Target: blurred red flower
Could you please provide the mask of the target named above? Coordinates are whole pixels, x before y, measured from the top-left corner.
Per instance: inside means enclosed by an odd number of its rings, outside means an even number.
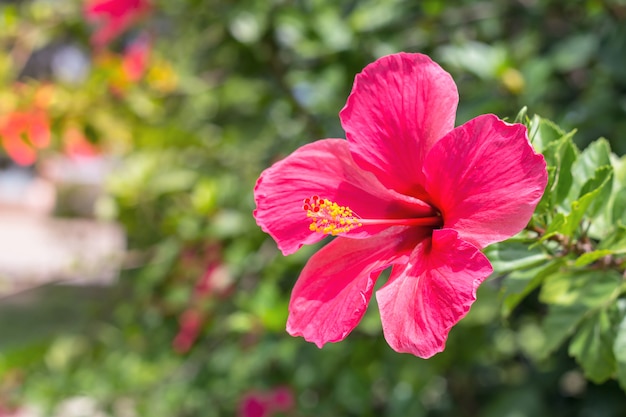
[[[270,417],[270,409],[266,399],[262,395],[257,393],[252,392],[247,394],[246,394],[240,402],[239,406],[238,415],[240,417]]]
[[[269,392],[250,391],[244,395],[239,404],[239,417],[271,417],[277,412],[289,412],[294,408],[295,402],[292,391],[289,387],[281,386],[273,389]]]
[[[137,21],[151,10],[152,6],[148,0],[88,0],[84,9],[84,16],[88,20],[96,23],[98,27],[91,37],[91,43],[98,48],[108,45],[114,39],[125,31]]]
[[[135,82],[140,80],[143,76],[147,68],[151,47],[149,39],[145,36],[141,36],[126,48],[122,57],[122,69],[126,79],[130,82]]]
[[[288,387],[284,386],[281,386],[276,388],[271,392],[269,400],[272,409],[277,411],[284,412],[290,411],[295,405],[295,401],[292,390]]]
[[[192,308],[190,308],[183,313],[179,319],[180,329],[173,342],[173,347],[176,352],[181,353],[186,353],[192,347],[200,332],[204,319],[200,312]]]

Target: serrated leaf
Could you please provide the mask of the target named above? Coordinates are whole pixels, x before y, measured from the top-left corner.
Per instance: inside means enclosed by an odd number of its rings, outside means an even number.
[[[543,153],[548,166],[548,185],[536,211],[537,216],[548,216],[548,218],[536,217],[536,221],[547,223],[548,227],[541,241],[543,241],[558,233],[573,238],[584,218],[589,216],[588,234],[593,238],[602,239],[616,221],[626,222],[626,191],[622,192],[622,188],[611,186],[613,179],[611,166],[623,167],[622,159],[611,158],[610,144],[602,138],[592,143],[580,153],[572,141],[575,131],[566,133],[551,121],[534,116],[529,125],[529,129],[531,140],[536,149]],[[558,213],[552,220],[549,215],[555,208],[566,217],[562,218]]]
[[[597,168],[594,172],[593,176],[587,180],[581,188],[579,196],[583,196],[603,186],[603,185],[609,177],[612,179],[613,169],[611,165],[605,165]]]
[[[570,213],[566,216],[564,226],[560,228],[560,233],[569,237],[573,237],[580,224],[587,212],[602,206],[607,201],[599,197],[608,189],[612,179],[612,167],[608,166],[602,166],[595,171],[594,177],[587,181],[581,190],[582,196],[578,199],[572,202]],[[591,205],[598,200],[603,200],[595,205]]]
[[[611,270],[603,270],[595,271],[581,270],[579,271],[569,271],[551,275],[545,280],[540,293],[539,300],[547,304],[567,306],[576,305],[582,305],[590,308],[599,307],[603,305],[613,297],[616,296],[622,281],[621,276],[618,272]]]
[[[593,142],[581,152],[577,159],[572,166],[572,171],[574,183],[569,197],[573,200],[583,195],[580,191],[585,183],[598,174],[596,172],[600,167],[611,166],[610,152],[610,147],[608,143],[605,139],[601,138]]]
[[[538,152],[543,153],[549,144],[566,136],[572,137],[575,131],[565,133],[560,127],[550,120],[542,118],[536,115],[534,115],[529,124],[528,128],[530,141]]]
[[[595,216],[603,207],[605,207],[610,197],[613,179],[613,169],[611,165],[606,165],[596,169],[594,176],[585,183],[582,188],[580,194],[582,196],[600,189],[596,195],[596,199],[593,200],[587,212],[587,214],[591,217]]]
[[[564,203],[569,194],[573,184],[572,167],[578,156],[579,151],[572,141],[573,131],[571,133],[563,136],[557,140],[549,143],[543,153],[548,166],[548,170],[549,180],[541,202],[551,208]],[[570,204],[567,202],[564,208]]]
[[[571,341],[569,348],[569,354],[574,357],[582,368],[585,376],[595,383],[601,383],[607,380],[614,374],[616,367],[616,359],[613,351],[616,335],[615,327],[611,320],[610,312],[605,309],[603,309],[585,319]]]
[[[586,312],[588,312],[588,308],[582,305],[574,305],[564,306],[554,305],[549,308],[548,313],[541,325],[545,338],[545,343],[541,358],[546,358],[563,344],[566,339],[572,335],[574,331],[582,320]]]

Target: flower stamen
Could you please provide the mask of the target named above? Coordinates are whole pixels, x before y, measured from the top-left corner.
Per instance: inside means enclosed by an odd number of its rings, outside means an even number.
[[[309,227],[311,231],[335,236],[341,233],[347,232],[355,228],[362,226],[360,219],[349,207],[339,205],[327,199],[323,199],[316,195],[309,198],[305,199],[303,203],[303,208],[307,215],[312,221]]]
[[[368,219],[363,219],[346,206],[341,206],[335,202],[315,196],[305,199],[303,203],[303,209],[306,213],[307,217],[312,220],[309,228],[311,231],[335,236],[363,226],[393,226],[397,225],[406,226],[416,226],[438,228],[443,225],[443,220],[440,214],[431,216],[408,218]]]

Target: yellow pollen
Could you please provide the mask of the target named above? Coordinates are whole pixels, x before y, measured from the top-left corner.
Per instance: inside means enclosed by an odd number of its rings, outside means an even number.
[[[348,207],[339,205],[327,199],[323,199],[316,195],[309,198],[305,199],[303,203],[303,209],[306,213],[307,217],[311,219],[310,230],[318,233],[336,235],[341,234],[362,226],[361,219]]]

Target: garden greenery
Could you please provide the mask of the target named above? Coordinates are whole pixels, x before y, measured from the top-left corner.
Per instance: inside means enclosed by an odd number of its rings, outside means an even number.
[[[0,414],[36,408],[43,415],[67,417],[77,406],[90,415],[171,417],[176,416],[294,416],[557,417],[622,416],[626,407],[626,314],[624,278],[626,250],[626,112],[626,8],[621,0],[545,0],[502,2],[463,0],[386,1],[176,0],[130,1],[132,19],[111,19],[103,9],[79,1],[32,0],[0,4],[0,165],[35,177],[44,175],[46,163],[58,157],[105,158],[112,168],[91,211],[79,211],[61,192],[54,215],[115,221],[125,228],[128,248],[117,283],[107,286],[49,285],[3,298],[0,304]],[[454,78],[460,95],[456,126],[487,112],[527,127],[529,142],[547,163],[548,185],[529,222],[517,235],[482,250],[495,270],[480,286],[470,312],[451,329],[444,350],[426,360],[393,351],[383,337],[375,298],[348,339],[319,348],[285,332],[291,291],[306,262],[325,246],[320,242],[285,257],[254,221],[254,184],[261,172],[301,147],[322,138],[345,138],[338,115],[357,73],[377,58],[402,51],[428,55]],[[87,10],[100,10],[95,19],[87,16]],[[384,270],[380,285],[391,273]]]

